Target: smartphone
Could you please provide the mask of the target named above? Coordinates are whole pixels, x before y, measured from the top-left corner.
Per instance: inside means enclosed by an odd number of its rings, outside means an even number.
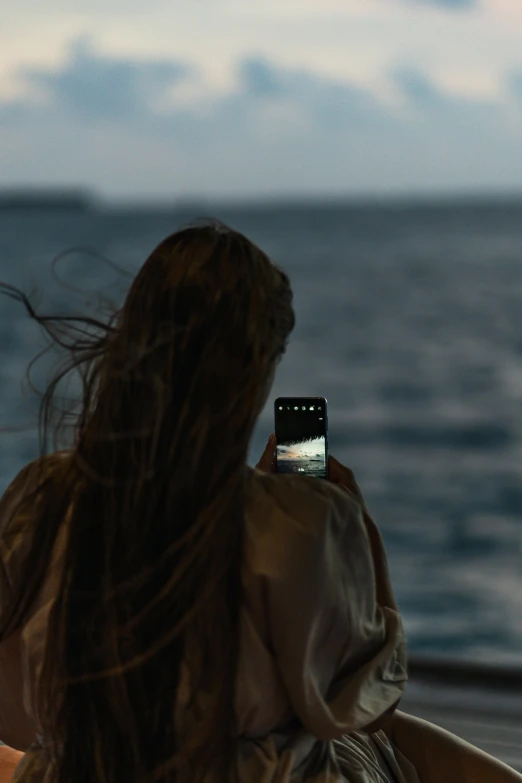
[[[326,479],[328,471],[328,433],[327,400],[321,397],[297,397],[287,398],[280,397],[275,400],[275,432],[277,444],[276,449],[276,470],[280,473],[296,473]]]

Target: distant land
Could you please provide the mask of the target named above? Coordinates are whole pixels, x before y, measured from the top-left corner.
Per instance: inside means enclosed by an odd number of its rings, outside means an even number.
[[[94,210],[97,206],[97,199],[90,192],[80,189],[39,188],[31,189],[13,188],[9,189],[0,189],[0,211],[62,211],[85,212]]]
[[[171,209],[202,214],[210,214],[216,209],[231,211],[242,211],[313,210],[325,211],[334,210],[434,210],[463,210],[472,209],[483,210],[522,209],[522,192],[492,192],[432,193],[420,192],[411,194],[399,193],[390,193],[385,195],[349,194],[282,194],[236,197],[228,195],[220,197],[214,194],[201,195],[200,197],[178,195],[158,197],[128,197],[121,199],[112,196],[103,202],[108,208],[149,211]]]
[[[505,193],[499,192],[483,193],[479,192],[443,193],[391,193],[384,195],[348,194],[344,195],[308,194],[268,195],[237,197],[208,194],[199,197],[174,194],[161,197],[110,197],[80,186],[76,187],[43,186],[35,187],[0,187],[0,212],[65,212],[86,213],[104,211],[157,211],[172,210],[203,215],[211,214],[216,210],[273,212],[279,210],[290,212],[294,210],[332,211],[345,210],[365,211],[456,210],[522,210],[522,192]]]

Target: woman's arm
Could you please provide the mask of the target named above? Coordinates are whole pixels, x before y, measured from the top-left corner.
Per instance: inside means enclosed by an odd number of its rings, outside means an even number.
[[[13,748],[6,745],[0,745],[0,783],[11,783],[14,771],[23,757],[23,753]]]
[[[387,725],[383,728],[390,740],[398,749],[416,768],[419,776],[420,783],[494,783],[522,783],[522,775],[474,746],[445,730],[429,722],[401,712],[397,711]]]
[[[341,487],[305,477],[287,476],[279,480],[256,478],[257,493],[245,548],[246,571],[253,596],[262,593],[271,650],[293,712],[309,732],[320,739],[335,739],[353,731],[372,730],[399,701],[407,680],[404,633],[389,581],[382,541],[373,526],[365,519],[362,504],[350,485],[353,474],[343,473]],[[269,444],[264,456],[274,448]]]

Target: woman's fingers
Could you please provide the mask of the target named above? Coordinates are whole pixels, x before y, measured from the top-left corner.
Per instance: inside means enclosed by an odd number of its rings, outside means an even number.
[[[343,465],[336,459],[330,455],[328,459],[329,479],[334,483],[346,483],[346,481],[354,481],[354,474],[350,469]]]
[[[328,478],[331,482],[343,486],[356,496],[361,503],[364,503],[361,491],[355,479],[353,471],[349,468],[345,466],[333,457],[329,455],[328,464]]]
[[[266,472],[276,472],[276,439],[274,434],[271,434],[263,453],[259,461],[256,466],[257,469]]]
[[[345,466],[333,457],[329,455],[328,472],[328,479],[334,483],[344,487],[357,501],[365,513],[369,513],[361,490],[355,478],[353,471],[349,468]]]

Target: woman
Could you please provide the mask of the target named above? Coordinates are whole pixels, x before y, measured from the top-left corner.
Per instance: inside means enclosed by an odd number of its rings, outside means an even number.
[[[221,226],[190,227],[169,237],[155,249],[134,281],[122,310],[97,338],[91,329],[72,346],[72,365],[83,369],[84,393],[72,447],[45,456],[22,471],[3,497],[0,514],[2,680],[9,680],[10,704],[2,704],[3,741],[26,750],[12,780],[27,783],[256,782],[291,783],[298,781],[368,783],[429,781],[431,758],[417,755],[418,771],[398,748],[412,736],[408,717],[393,716],[406,683],[404,633],[389,581],[382,541],[350,471],[331,460],[330,482],[273,473],[274,442],[272,437],[257,469],[247,468],[248,444],[294,323],[289,279],[243,236]],[[458,781],[481,779],[464,775],[478,767],[485,780],[522,780],[505,766],[460,745],[458,759],[467,758]],[[455,740],[413,721],[413,730],[435,738],[435,757]],[[44,434],[49,424],[54,383],[43,400]],[[63,343],[61,322],[39,318],[47,330]],[[8,706],[20,709],[22,680],[25,711],[9,728]],[[448,768],[443,781],[458,780]]]

